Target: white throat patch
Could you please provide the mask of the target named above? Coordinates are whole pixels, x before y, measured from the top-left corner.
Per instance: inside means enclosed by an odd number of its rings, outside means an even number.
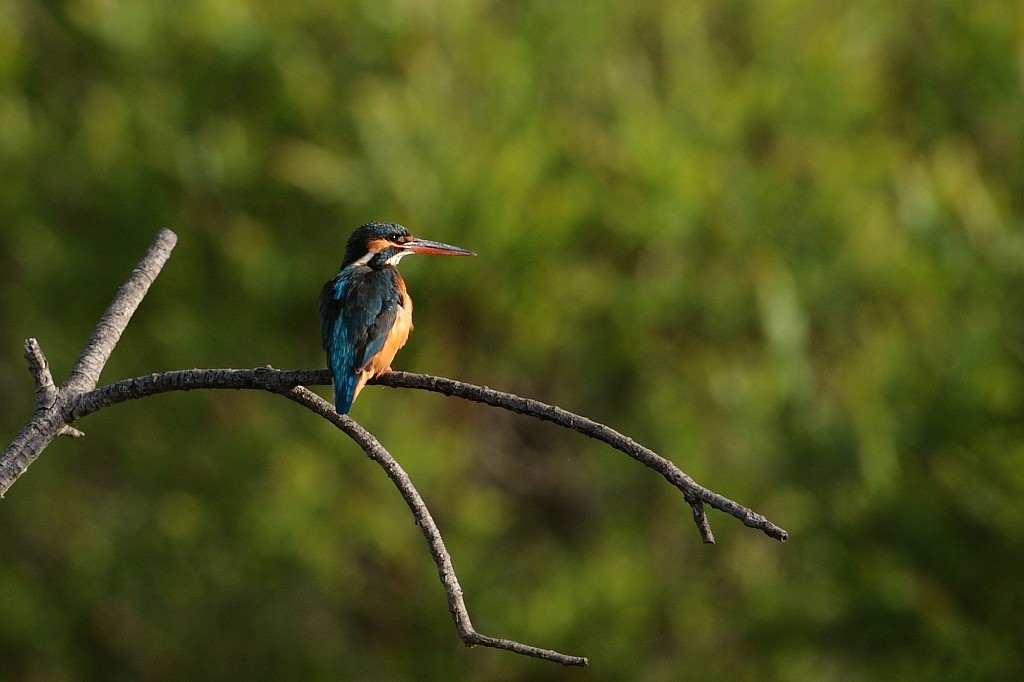
[[[400,260],[404,257],[412,254],[412,251],[404,250],[400,250],[390,257],[385,261],[388,265],[397,266]]]

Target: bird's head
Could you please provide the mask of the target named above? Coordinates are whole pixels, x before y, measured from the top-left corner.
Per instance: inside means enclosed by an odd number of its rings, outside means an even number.
[[[405,227],[393,223],[371,222],[361,226],[354,231],[348,240],[343,267],[354,264],[361,264],[377,269],[396,266],[402,257],[415,253],[454,256],[472,256],[476,253],[451,245],[413,237]]]

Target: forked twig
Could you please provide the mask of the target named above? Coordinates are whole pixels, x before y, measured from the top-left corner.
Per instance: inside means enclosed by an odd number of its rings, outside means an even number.
[[[0,456],[0,499],[52,440],[61,435],[81,436],[81,432],[73,428],[65,413],[70,397],[94,388],[105,365],[131,317],[169,257],[178,238],[171,230],[161,229],[145,253],[115,296],[111,304],[101,318],[64,385],[56,389],[45,358],[36,339],[28,339],[25,344],[25,354],[36,385],[37,408],[34,415]]]

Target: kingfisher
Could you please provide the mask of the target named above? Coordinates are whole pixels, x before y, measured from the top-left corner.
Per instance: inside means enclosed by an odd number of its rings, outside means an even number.
[[[401,259],[413,253],[453,256],[472,256],[477,254],[460,247],[413,237],[405,227],[394,223],[369,222],[356,229],[348,239],[344,258],[339,273],[324,284],[320,293],[319,310],[322,344],[333,379],[335,404],[338,414],[347,414],[357,396],[368,380],[391,371],[391,364],[398,350],[404,346],[413,327],[412,319],[413,305],[405,284],[396,267]]]

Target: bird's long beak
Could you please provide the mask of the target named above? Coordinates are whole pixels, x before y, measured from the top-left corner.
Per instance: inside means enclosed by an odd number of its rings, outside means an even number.
[[[457,256],[476,256],[474,252],[455,246],[443,243],[418,238],[415,238],[402,244],[401,247],[413,253],[434,255]]]

